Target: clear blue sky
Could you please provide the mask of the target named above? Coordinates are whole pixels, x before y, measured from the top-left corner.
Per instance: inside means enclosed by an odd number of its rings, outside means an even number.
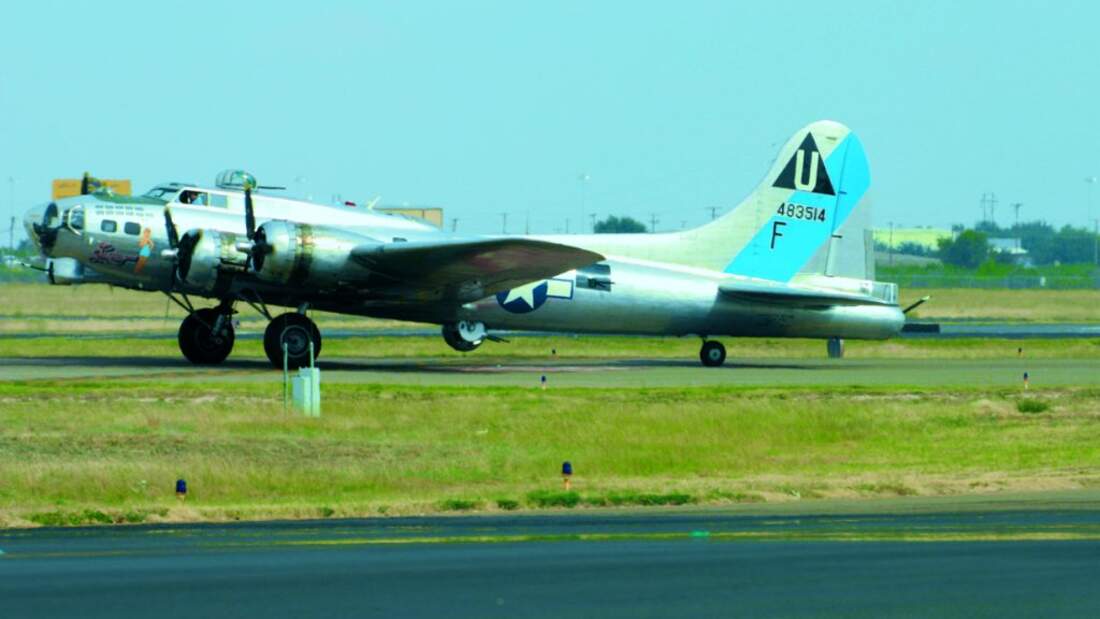
[[[0,29],[0,215],[10,212],[8,177],[14,178],[18,212],[48,198],[50,179],[90,171],[101,177],[130,177],[139,190],[166,179],[209,181],[222,168],[246,167],[260,178],[327,201],[336,193],[351,199],[442,206],[464,232],[497,232],[506,211],[511,232],[520,232],[528,215],[533,233],[575,226],[585,213],[632,215],[646,221],[656,212],[662,231],[709,220],[708,206],[732,207],[759,181],[781,143],[796,129],[821,117],[843,121],[862,136],[871,160],[877,224],[944,226],[978,220],[981,193],[997,192],[999,223],[1011,223],[1011,202],[1023,202],[1022,218],[1085,225],[1087,176],[1100,175],[1100,35],[1099,2],[516,2],[201,2],[23,2],[7,5]],[[589,175],[582,206],[581,172]]]

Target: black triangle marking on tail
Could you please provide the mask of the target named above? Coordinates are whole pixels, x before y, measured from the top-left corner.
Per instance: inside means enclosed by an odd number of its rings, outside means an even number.
[[[828,195],[836,195],[833,186],[825,168],[824,159],[821,155],[812,134],[808,132],[802,143],[782,170],[773,186],[776,187]],[[816,161],[816,169],[811,166]],[[796,185],[796,173],[799,183]],[[802,165],[798,164],[801,157]],[[812,189],[809,188],[812,182]]]

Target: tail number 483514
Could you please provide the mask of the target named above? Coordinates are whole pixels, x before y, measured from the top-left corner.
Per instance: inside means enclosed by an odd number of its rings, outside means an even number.
[[[777,213],[778,215],[800,220],[826,222],[826,211],[822,208],[798,204],[784,203],[779,206]]]

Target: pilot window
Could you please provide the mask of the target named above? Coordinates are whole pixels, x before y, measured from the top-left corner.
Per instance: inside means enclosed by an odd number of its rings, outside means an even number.
[[[147,197],[157,199],[170,200],[171,198],[178,190],[173,187],[156,187],[143,194]]]
[[[77,206],[67,210],[65,216],[68,227],[75,232],[79,232],[83,230],[84,226],[84,214],[82,206]]]
[[[124,232],[127,234],[136,236],[140,234],[141,228],[139,224],[135,222],[126,222],[124,225]]]
[[[113,233],[117,231],[117,223],[113,220],[109,220],[105,219],[101,221],[101,231],[108,233]]]
[[[206,206],[208,203],[208,194],[199,191],[191,190],[186,190],[180,193],[179,202],[199,206]]]
[[[208,205],[213,207],[222,208],[228,208],[228,201],[227,196],[223,195],[215,194],[204,194],[208,199]]]

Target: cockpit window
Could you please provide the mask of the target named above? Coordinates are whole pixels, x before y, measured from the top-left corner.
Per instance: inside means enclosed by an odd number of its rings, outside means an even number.
[[[179,200],[180,203],[198,206],[205,206],[209,204],[208,194],[204,192],[196,190],[185,190],[180,193]]]
[[[67,226],[75,232],[79,232],[83,230],[84,226],[84,214],[83,207],[77,206],[67,210],[65,217]]]
[[[169,200],[173,198],[178,191],[178,188],[168,187],[155,187],[144,194],[145,197],[163,200]]]

